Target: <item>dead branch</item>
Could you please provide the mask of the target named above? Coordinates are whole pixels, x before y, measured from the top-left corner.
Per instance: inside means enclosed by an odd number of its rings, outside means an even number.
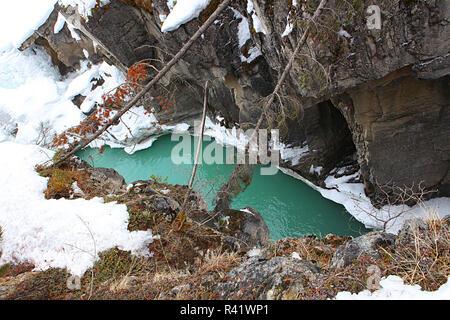
[[[101,135],[112,125],[118,122],[122,116],[140,100],[145,94],[147,92],[166,75],[175,64],[183,57],[193,44],[209,27],[223,10],[227,8],[231,0],[224,0],[208,19],[188,41],[151,81],[130,101],[112,118],[101,128],[89,138],[69,152],[64,155],[57,161],[53,165],[55,166],[65,161],[84,148]]]
[[[192,186],[194,181],[199,160],[199,157],[202,150],[202,143],[205,126],[206,119],[206,115],[208,100],[208,80],[205,85],[204,92],[204,99],[202,119],[201,126],[201,130],[198,142],[196,156],[195,155],[194,165],[188,186],[188,190],[187,191],[182,205],[181,210],[176,220],[179,223],[177,227],[177,231],[181,230],[184,224],[186,218],[185,207],[190,195],[192,190]]]
[[[386,203],[380,210],[375,209],[371,210],[367,210],[358,205],[356,206],[364,213],[382,226],[382,230],[386,232],[389,223],[394,223],[399,218],[408,214],[412,210],[421,205],[425,200],[427,195],[428,195],[436,191],[434,190],[427,190],[423,185],[423,180],[417,186],[413,183],[412,185],[400,187],[400,186],[386,184],[382,185],[377,181],[376,182],[377,189],[381,194],[377,195],[375,199],[377,203]]]
[[[215,212],[217,212],[229,209],[233,196],[238,194],[250,184],[254,169],[254,165],[250,164],[245,161],[245,164],[236,164],[228,181],[220,189],[217,194]],[[274,101],[282,87],[291,69],[296,58],[308,37],[311,26],[317,19],[328,0],[322,0],[316,10],[313,16],[309,21],[303,34],[289,60],[282,74],[277,83],[275,88],[264,105],[260,116],[249,141],[253,141],[256,137],[258,131],[262,124],[268,109],[274,102]],[[245,149],[245,155],[248,151],[249,145],[248,143]],[[241,180],[245,184],[243,188],[241,184]]]

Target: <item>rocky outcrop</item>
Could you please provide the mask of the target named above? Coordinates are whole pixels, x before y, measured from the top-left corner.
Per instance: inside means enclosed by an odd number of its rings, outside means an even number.
[[[270,242],[270,232],[261,214],[252,208],[248,208],[245,210],[229,210],[219,217],[217,220],[222,232],[226,235],[224,238],[226,243],[238,249],[250,249],[256,247],[262,247],[266,245]]]
[[[449,196],[449,147],[447,138],[450,133],[449,93],[448,88],[449,76],[434,80],[418,80],[410,67],[406,67],[378,80],[349,89],[347,93],[334,97],[333,101],[343,112],[351,129],[354,142],[358,151],[358,162],[365,181],[371,191],[368,195],[374,195],[385,185],[406,186],[420,185],[425,189],[434,189],[439,191],[436,195]]]
[[[448,272],[445,264],[449,257],[449,217],[427,221],[419,220],[405,221],[398,236],[382,232],[372,232],[356,238],[342,237],[330,234],[321,239],[312,235],[269,242],[268,229],[259,213],[248,207],[243,211],[228,211],[219,216],[211,216],[204,208],[204,200],[195,191],[188,199],[188,217],[184,229],[177,231],[173,229],[173,213],[181,209],[179,204],[186,196],[187,186],[171,185],[153,180],[140,180],[127,185],[116,171],[92,167],[75,157],[63,167],[46,170],[59,170],[72,175],[74,171],[84,173],[77,180],[85,198],[100,196],[106,201],[114,201],[127,206],[129,214],[129,230],[144,230],[150,228],[159,234],[158,241],[148,244],[152,257],[137,257],[116,248],[100,253],[100,260],[80,280],[81,289],[74,289],[66,285],[70,278],[65,269],[54,269],[30,272],[35,266],[27,264],[10,266],[5,275],[0,275],[0,299],[85,299],[90,291],[93,299],[178,299],[266,299],[284,300],[307,299],[332,299],[341,291],[359,292],[366,289],[375,290],[378,280],[389,275],[405,275],[414,284],[420,284],[424,290],[435,290],[448,280]],[[69,189],[72,181],[66,181]],[[67,198],[73,199],[72,195],[66,194]]]
[[[331,263],[331,268],[344,268],[357,259],[362,255],[367,255],[378,260],[381,257],[380,252],[380,248],[392,248],[396,239],[395,235],[383,232],[372,232],[351,240],[340,246],[334,254]]]
[[[152,1],[153,11],[127,5],[118,0],[114,0],[107,6],[98,8],[92,12],[92,16],[86,21],[71,7],[59,9],[69,21],[92,40],[103,54],[113,63],[123,70],[127,70],[133,64],[140,61],[150,61],[156,68],[160,68],[169,61],[172,57],[198,28],[198,22],[189,24],[172,33],[164,34],[160,31],[160,15],[169,14],[166,1]],[[210,79],[210,92],[209,103],[212,110],[217,110],[224,114],[228,119],[233,119],[237,122],[237,109],[233,109],[234,99],[230,91],[224,83],[223,78],[227,73],[226,69],[231,69],[230,58],[232,54],[226,44],[231,41],[230,37],[233,33],[228,26],[213,25],[204,35],[203,41],[199,41],[193,45],[182,61],[175,66],[162,82],[163,86],[152,91],[153,96],[163,95],[167,97],[167,92],[172,92],[168,98],[175,104],[171,108],[173,112],[169,115],[162,111],[158,101],[147,100],[147,109],[155,109],[159,120],[166,124],[184,122],[200,117],[203,101],[203,87],[206,81]],[[227,21],[232,21],[232,15],[229,11]],[[215,35],[221,33],[221,38]],[[225,53],[228,58],[224,58]]]
[[[381,13],[381,29],[369,29],[366,23],[370,1],[345,2],[330,0],[327,4],[333,14],[323,14],[294,64],[278,102],[273,108],[273,124],[282,128],[284,143],[296,146],[308,146],[308,150],[297,163],[283,163],[320,186],[334,168],[348,165],[359,166],[367,195],[374,199],[379,199],[385,185],[416,186],[422,181],[422,188],[438,190],[433,195],[450,196],[450,162],[448,92],[450,66],[449,3],[441,0],[425,1],[383,0],[377,2]],[[311,3],[302,3],[295,7],[291,2],[254,0],[252,9],[246,2],[233,2],[232,7],[221,14],[219,18],[165,78],[160,87],[151,92],[155,96],[171,92],[170,99],[174,101],[174,113],[167,115],[154,100],[147,99],[148,108],[154,108],[162,122],[174,123],[198,117],[202,103],[202,87],[206,80],[210,81],[209,112],[222,114],[229,125],[255,123],[259,116],[261,102],[272,90],[305,27],[306,21],[315,8]],[[137,61],[148,59],[159,69],[191,37],[218,2],[214,0],[200,17],[185,24],[175,31],[167,33],[160,32],[161,17],[170,13],[165,0],[152,1],[151,11],[148,6],[130,5],[118,0],[112,0],[109,5],[94,9],[88,20],[81,18],[74,8],[57,8],[81,35],[82,41],[74,43],[66,29],[55,35],[51,32],[55,15],[39,30],[35,40],[44,45],[60,67],[74,68],[84,48],[93,58],[100,56],[124,70]],[[248,22],[250,37],[243,46],[239,43],[238,30]],[[250,61],[250,50],[262,53]],[[289,112],[287,118],[280,117],[282,107]],[[290,33],[286,33],[288,21],[293,27]],[[310,170],[319,167],[323,170]]]
[[[93,41],[87,37],[84,33],[77,32],[78,39],[75,39],[67,23],[65,23],[61,30],[55,33],[54,27],[58,19],[59,12],[55,9],[44,24],[39,29],[35,31],[33,35],[22,44],[20,50],[24,50],[28,48],[34,43],[45,48],[45,49],[51,58],[54,65],[57,66],[61,74],[64,75],[69,72],[74,71],[80,67],[80,61],[85,60],[86,56],[85,51],[89,56],[90,60],[94,63],[100,62],[103,57],[101,54],[97,54]]]
[[[305,293],[308,281],[312,280],[319,274],[320,270],[317,266],[308,261],[301,260],[284,257],[275,257],[269,260],[252,257],[238,267],[229,272],[225,277],[228,281],[217,284],[212,290],[218,293],[215,299],[244,299],[248,298],[262,300],[283,300],[292,299],[300,294]],[[285,281],[288,277],[289,281]]]
[[[111,194],[123,190],[126,186],[125,179],[118,172],[113,169],[109,168],[99,168],[87,167],[86,172],[90,175],[86,182],[89,185],[96,189],[99,194]]]
[[[218,213],[212,213],[196,210],[190,212],[190,217],[199,223],[200,223],[217,230],[223,234],[222,240],[225,246],[234,250],[248,250],[257,247],[264,247],[270,243],[270,232],[263,218],[259,212],[249,207],[244,210],[234,210],[230,209],[224,212]]]
[[[449,133],[448,89],[449,79],[449,29],[450,6],[444,1],[410,2],[400,1],[377,1],[381,11],[382,29],[369,29],[366,24],[368,1],[356,1],[349,7],[336,1],[328,1],[327,6],[333,8],[336,16],[322,16],[322,22],[331,28],[319,28],[308,41],[290,74],[290,92],[298,97],[304,111],[302,122],[304,129],[291,141],[297,145],[308,144],[310,150],[314,150],[294,168],[306,177],[311,163],[324,168],[321,174],[326,176],[331,169],[355,149],[362,179],[368,187],[368,194],[373,198],[380,194],[380,186],[391,184],[398,186],[411,186],[423,182],[423,187],[438,190],[438,195],[449,196],[449,146],[447,137]],[[260,45],[265,59],[272,69],[280,73],[302,31],[302,20],[297,21],[297,27],[285,38],[281,37],[286,24],[280,19],[295,11],[297,18],[309,11],[306,4],[301,8],[289,8],[283,2],[255,1],[255,10],[266,30],[266,34],[252,34],[252,39]],[[343,139],[350,130],[353,142]],[[336,115],[331,118],[336,128],[330,127],[330,113]],[[247,9],[242,4],[239,11],[243,12]],[[341,140],[333,138],[338,131]]]

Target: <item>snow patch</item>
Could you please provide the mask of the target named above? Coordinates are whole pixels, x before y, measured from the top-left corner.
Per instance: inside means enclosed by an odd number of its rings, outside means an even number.
[[[280,155],[280,156],[282,160],[291,162],[292,165],[295,166],[299,164],[301,159],[309,152],[309,148],[308,145],[302,146],[293,147],[290,145],[286,145],[282,143],[281,142],[279,147]]]
[[[253,257],[258,256],[261,254],[261,249],[254,247],[254,248],[248,251],[247,254],[249,257]]]
[[[161,125],[156,117],[153,113],[149,113],[141,106],[134,106],[126,113],[121,118],[121,120],[118,125],[111,126],[108,130],[109,133],[105,133],[100,137],[89,144],[89,147],[94,148],[99,148],[104,145],[108,145],[112,148],[123,148],[126,153],[131,154],[148,148],[161,136],[170,132],[177,133],[183,133],[188,131],[191,126],[185,123],[181,123],[174,125]],[[117,111],[110,113],[112,118]]]
[[[339,292],[334,299],[339,300],[450,300],[450,275],[448,278],[447,282],[441,286],[438,290],[430,292],[422,291],[421,287],[418,284],[413,286],[404,284],[403,279],[397,276],[391,275],[379,281],[381,288],[373,292],[366,290],[360,292],[356,294],[353,294],[349,292]]]
[[[256,12],[254,8],[254,4],[252,0],[248,0],[247,3],[247,12],[252,16],[253,26],[254,29],[256,33],[260,33],[267,34],[267,32],[258,16],[257,16]]]
[[[77,9],[78,13],[87,20],[92,13],[92,9],[96,7],[98,4],[98,0],[59,0],[58,2],[63,6],[71,6]],[[111,2],[109,1],[111,0],[100,0],[100,6],[103,6]],[[53,2],[57,2],[56,1],[53,0]]]
[[[293,30],[293,25],[290,20],[288,16],[287,21],[286,27],[282,35],[282,37],[285,37],[289,35]]]
[[[320,176],[321,172],[322,172],[323,168],[322,166],[318,166],[316,167],[313,165],[312,164],[309,170],[309,173],[312,174],[317,174],[315,175]]]
[[[54,26],[54,33],[57,34],[61,31],[66,23],[66,19],[64,17],[61,13],[58,13],[58,17],[56,22]]]
[[[339,36],[344,37],[349,39],[353,38],[352,37],[347,31],[342,28],[341,28],[338,33]]]
[[[292,255],[292,257],[293,259],[302,260],[302,259],[297,252],[293,252]]]
[[[182,25],[198,17],[203,10],[210,4],[210,0],[177,0],[170,13],[166,18],[161,28],[161,32],[166,32],[173,31],[177,29]]]
[[[251,39],[251,35],[249,26],[248,19],[243,16],[236,10],[232,8],[234,14],[237,19],[242,19],[238,26],[238,36],[239,50]],[[253,60],[262,55],[261,51],[256,47],[251,47],[248,51],[249,57],[246,57],[241,53],[240,57],[242,62],[251,63]]]
[[[51,129],[51,133],[62,133],[65,129],[79,124],[82,118],[82,112],[68,99],[63,96],[73,78],[62,79],[59,73],[52,65],[49,57],[44,50],[38,47],[31,47],[25,51],[21,52],[14,48],[0,54],[0,110],[9,117],[10,121],[16,124],[18,131],[16,137],[5,134],[0,136],[0,141],[13,140],[23,143],[35,143],[43,127]]]
[[[204,135],[214,138],[217,143],[223,145],[229,145],[237,148],[243,151],[248,143],[249,138],[244,134],[239,134],[242,132],[235,127],[229,129],[217,123],[215,123],[208,117],[206,117]]]
[[[390,217],[395,217],[398,213],[403,212],[403,214],[396,218],[389,221],[386,226],[386,231],[395,234],[399,232],[405,220],[416,218],[434,218],[438,217],[442,218],[450,212],[450,198],[445,197],[432,199],[424,202],[414,207],[410,207],[406,205],[385,206],[379,209],[375,208],[371,203],[370,199],[365,195],[363,183],[353,183],[351,181],[359,177],[359,173],[356,173],[338,178],[331,176],[325,179],[325,184],[327,189],[319,187],[292,170],[287,168],[278,168],[284,173],[301,180],[314,189],[320,192],[322,196],[337,203],[342,204],[349,213],[368,228],[373,229],[381,229],[383,226],[382,220],[390,220]]]
[[[46,161],[54,153],[34,145],[21,145],[11,142],[2,142],[0,146],[0,154],[5,155],[0,158],[0,208],[0,224],[3,230],[3,239],[1,243],[2,256],[0,260],[0,264],[10,262],[18,263],[27,262],[33,263],[38,271],[50,268],[66,268],[70,273],[80,276],[98,259],[98,253],[112,248],[116,246],[125,251],[130,251],[134,254],[150,255],[146,245],[155,239],[150,231],[141,231],[131,232],[127,230],[129,215],[125,205],[119,205],[114,202],[105,204],[101,198],[68,200],[68,199],[46,200],[43,193],[47,186],[47,178],[40,177],[34,169],[34,165]]]

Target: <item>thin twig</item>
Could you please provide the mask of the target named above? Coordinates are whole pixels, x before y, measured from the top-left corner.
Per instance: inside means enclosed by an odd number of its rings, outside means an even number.
[[[205,85],[204,92],[203,114],[202,115],[201,129],[198,142],[196,156],[195,155],[194,165],[188,186],[188,189],[186,193],[185,198],[183,202],[179,216],[180,220],[180,223],[178,227],[178,231],[181,229],[185,221],[185,210],[186,204],[191,193],[192,187],[194,181],[199,160],[199,157],[202,150],[202,143],[205,126],[206,119],[206,115],[208,100],[208,80]]]

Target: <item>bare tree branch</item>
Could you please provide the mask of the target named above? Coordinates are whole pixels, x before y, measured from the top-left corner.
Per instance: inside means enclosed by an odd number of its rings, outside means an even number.
[[[239,194],[244,189],[250,184],[254,169],[254,165],[250,164],[245,161],[245,164],[236,164],[229,179],[220,189],[216,197],[216,206],[214,211],[217,212],[229,209],[233,196]],[[273,103],[284,83],[291,69],[296,58],[308,37],[311,26],[319,16],[327,1],[328,0],[322,0],[316,10],[305,29],[301,38],[299,41],[275,87],[274,91],[270,94],[268,99],[263,106],[263,109],[249,141],[253,141],[258,133],[258,131],[262,124],[268,109]],[[249,144],[246,145],[245,154],[247,154]],[[243,189],[241,184],[241,180],[245,185]]]
[[[62,157],[52,165],[57,165],[67,160],[77,152],[81,150],[107,130],[110,126],[119,121],[122,116],[142,98],[145,94],[147,92],[166,75],[171,68],[183,57],[193,44],[209,27],[223,10],[227,8],[231,0],[224,0],[208,19],[178,52],[148,84],[130,101],[111,119],[100,129],[89,138],[76,147],[71,151],[62,156]]]
[[[201,131],[199,137],[197,148],[196,157],[195,155],[194,165],[188,186],[188,190],[187,191],[182,205],[181,210],[176,220],[178,222],[178,226],[176,227],[177,231],[181,230],[184,224],[186,217],[185,210],[187,202],[191,193],[192,187],[194,181],[199,160],[200,153],[202,152],[202,143],[205,126],[206,119],[206,115],[208,100],[208,80],[205,85],[204,92],[204,99],[202,119],[201,126]]]

